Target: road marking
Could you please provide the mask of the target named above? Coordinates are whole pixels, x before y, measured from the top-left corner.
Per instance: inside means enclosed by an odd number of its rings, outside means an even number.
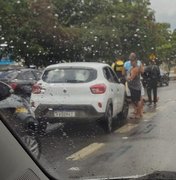
[[[70,156],[66,158],[66,160],[70,160],[74,161],[83,159],[90,155],[91,154],[97,151],[105,145],[104,143],[93,143],[91,144],[75,153]]]
[[[71,171],[80,171],[80,168],[78,167],[72,167],[67,170]]]
[[[127,123],[129,124],[127,124],[123,126],[114,132],[117,133],[122,133],[120,134],[126,133],[132,130],[133,129],[139,125],[135,124]]]
[[[155,116],[157,113],[158,112],[154,112],[150,113],[146,113],[144,116],[146,120],[147,118],[148,122],[150,118],[151,121],[151,118]]]
[[[122,137],[123,140],[127,140],[129,138],[127,137]]]

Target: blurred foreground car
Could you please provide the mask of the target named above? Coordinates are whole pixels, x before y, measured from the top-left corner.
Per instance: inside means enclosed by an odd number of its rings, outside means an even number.
[[[109,65],[100,63],[81,63],[66,63],[53,65],[49,66],[45,69],[41,80],[36,84],[33,87],[31,98],[31,104],[36,116],[40,121],[43,120],[51,122],[63,121],[68,122],[74,120],[82,122],[90,121],[101,120],[101,124],[108,133],[112,131],[114,119],[119,120],[124,120],[127,118],[129,105],[126,100],[125,86],[123,84],[119,83],[115,73],[113,71]]]
[[[25,98],[29,98],[31,94],[33,84],[35,84],[40,78],[40,74],[41,74],[38,70],[32,69],[14,69],[10,70],[4,71],[6,70],[4,70],[0,72],[0,81],[2,81],[6,83],[11,86],[14,91],[14,93],[21,96]]]
[[[0,82],[0,112],[1,116],[5,117],[12,128],[22,140],[28,148],[33,154],[36,158],[39,158],[40,154],[40,147],[39,143],[37,139],[37,135],[39,130],[39,124],[34,115],[27,101],[21,97],[18,96],[13,94],[13,91],[10,86],[2,82]]]

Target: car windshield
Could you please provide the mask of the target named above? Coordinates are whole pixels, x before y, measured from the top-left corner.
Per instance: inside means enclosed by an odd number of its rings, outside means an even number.
[[[17,77],[18,73],[17,71],[2,71],[4,72],[0,72],[0,79],[8,79],[6,80],[10,79],[13,79]]]
[[[43,75],[42,78],[42,80],[48,83],[76,83],[89,82],[96,79],[97,74],[96,70],[92,69],[78,68],[58,68],[56,69],[46,70]]]
[[[176,133],[176,47],[176,0],[0,0],[0,119],[2,114],[20,139],[37,161],[46,171],[57,179],[68,180],[125,177],[133,178],[156,171],[169,171],[176,172],[175,165],[176,161],[175,154],[176,145],[175,141]],[[11,179],[19,179],[18,176]],[[0,157],[0,163],[6,165],[2,162]],[[0,143],[0,152],[2,147]]]

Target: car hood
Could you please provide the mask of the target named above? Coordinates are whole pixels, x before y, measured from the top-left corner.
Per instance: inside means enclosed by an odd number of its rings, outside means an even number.
[[[168,171],[156,171],[150,174],[141,175],[129,176],[113,177],[105,177],[89,178],[84,178],[84,180],[121,180],[119,179],[128,180],[145,180],[158,179],[162,180],[163,178],[163,180],[170,179],[176,179],[176,172]]]
[[[12,94],[11,96],[1,101],[0,102],[0,109],[9,108],[13,108],[25,106],[25,100],[22,98],[16,95]]]

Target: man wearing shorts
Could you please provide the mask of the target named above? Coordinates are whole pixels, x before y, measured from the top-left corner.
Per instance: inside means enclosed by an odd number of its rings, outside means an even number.
[[[130,71],[128,78],[127,76],[128,86],[130,90],[132,103],[134,104],[136,110],[135,117],[136,119],[140,118],[141,114],[141,87],[140,74],[140,72],[141,74],[140,69],[137,64],[137,59],[135,54],[130,57],[132,67]]]

